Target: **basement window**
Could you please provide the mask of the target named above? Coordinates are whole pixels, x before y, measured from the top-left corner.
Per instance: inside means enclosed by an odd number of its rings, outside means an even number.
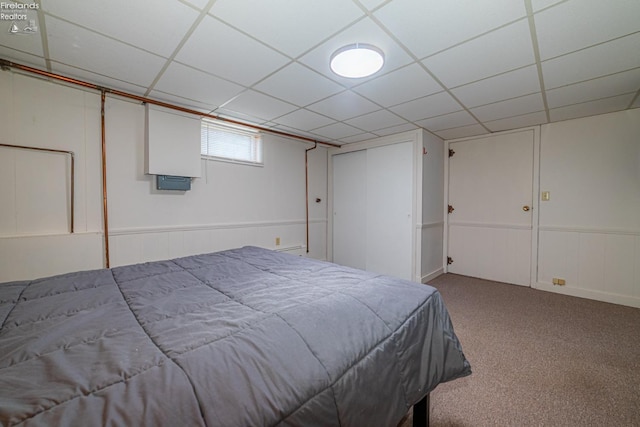
[[[250,128],[206,119],[202,119],[201,124],[201,154],[203,158],[216,160],[255,165],[263,165],[262,152],[262,141],[260,133]]]

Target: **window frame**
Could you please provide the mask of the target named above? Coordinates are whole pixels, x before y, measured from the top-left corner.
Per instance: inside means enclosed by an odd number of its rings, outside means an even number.
[[[253,166],[264,167],[264,144],[261,132],[255,129],[237,124],[233,124],[208,118],[201,118],[201,159]],[[247,159],[202,153],[206,143],[207,152],[212,142],[203,142],[205,127],[208,129],[212,128],[218,131],[227,133],[230,135],[237,135],[243,137],[249,137],[253,147],[247,147],[248,150],[254,152],[253,159]]]

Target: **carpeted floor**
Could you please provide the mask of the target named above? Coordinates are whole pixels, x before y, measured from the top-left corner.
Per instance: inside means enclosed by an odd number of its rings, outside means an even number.
[[[572,297],[516,286],[445,273],[429,283],[439,289],[449,310],[456,332],[474,372],[471,376],[439,385],[431,394],[431,426],[640,426],[640,309]],[[412,420],[410,415],[400,426],[410,427]]]

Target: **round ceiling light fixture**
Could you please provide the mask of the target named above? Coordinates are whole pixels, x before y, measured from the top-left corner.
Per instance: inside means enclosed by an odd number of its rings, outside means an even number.
[[[330,67],[333,72],[340,76],[350,78],[358,78],[367,77],[374,74],[380,70],[384,63],[384,53],[378,48],[370,44],[356,43],[342,47],[333,53],[330,60]]]

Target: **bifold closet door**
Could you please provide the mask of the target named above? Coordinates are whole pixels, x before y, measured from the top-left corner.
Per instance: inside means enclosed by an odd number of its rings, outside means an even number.
[[[412,235],[413,187],[412,183],[413,173],[413,142],[403,142],[367,150],[367,270],[411,280],[412,274]]]
[[[363,150],[333,156],[333,261],[340,264],[407,279],[412,279],[412,265],[413,157],[413,142],[405,142]]]
[[[367,243],[366,228],[367,158],[366,151],[362,150],[333,156],[333,262],[343,265],[366,270],[366,251]]]

